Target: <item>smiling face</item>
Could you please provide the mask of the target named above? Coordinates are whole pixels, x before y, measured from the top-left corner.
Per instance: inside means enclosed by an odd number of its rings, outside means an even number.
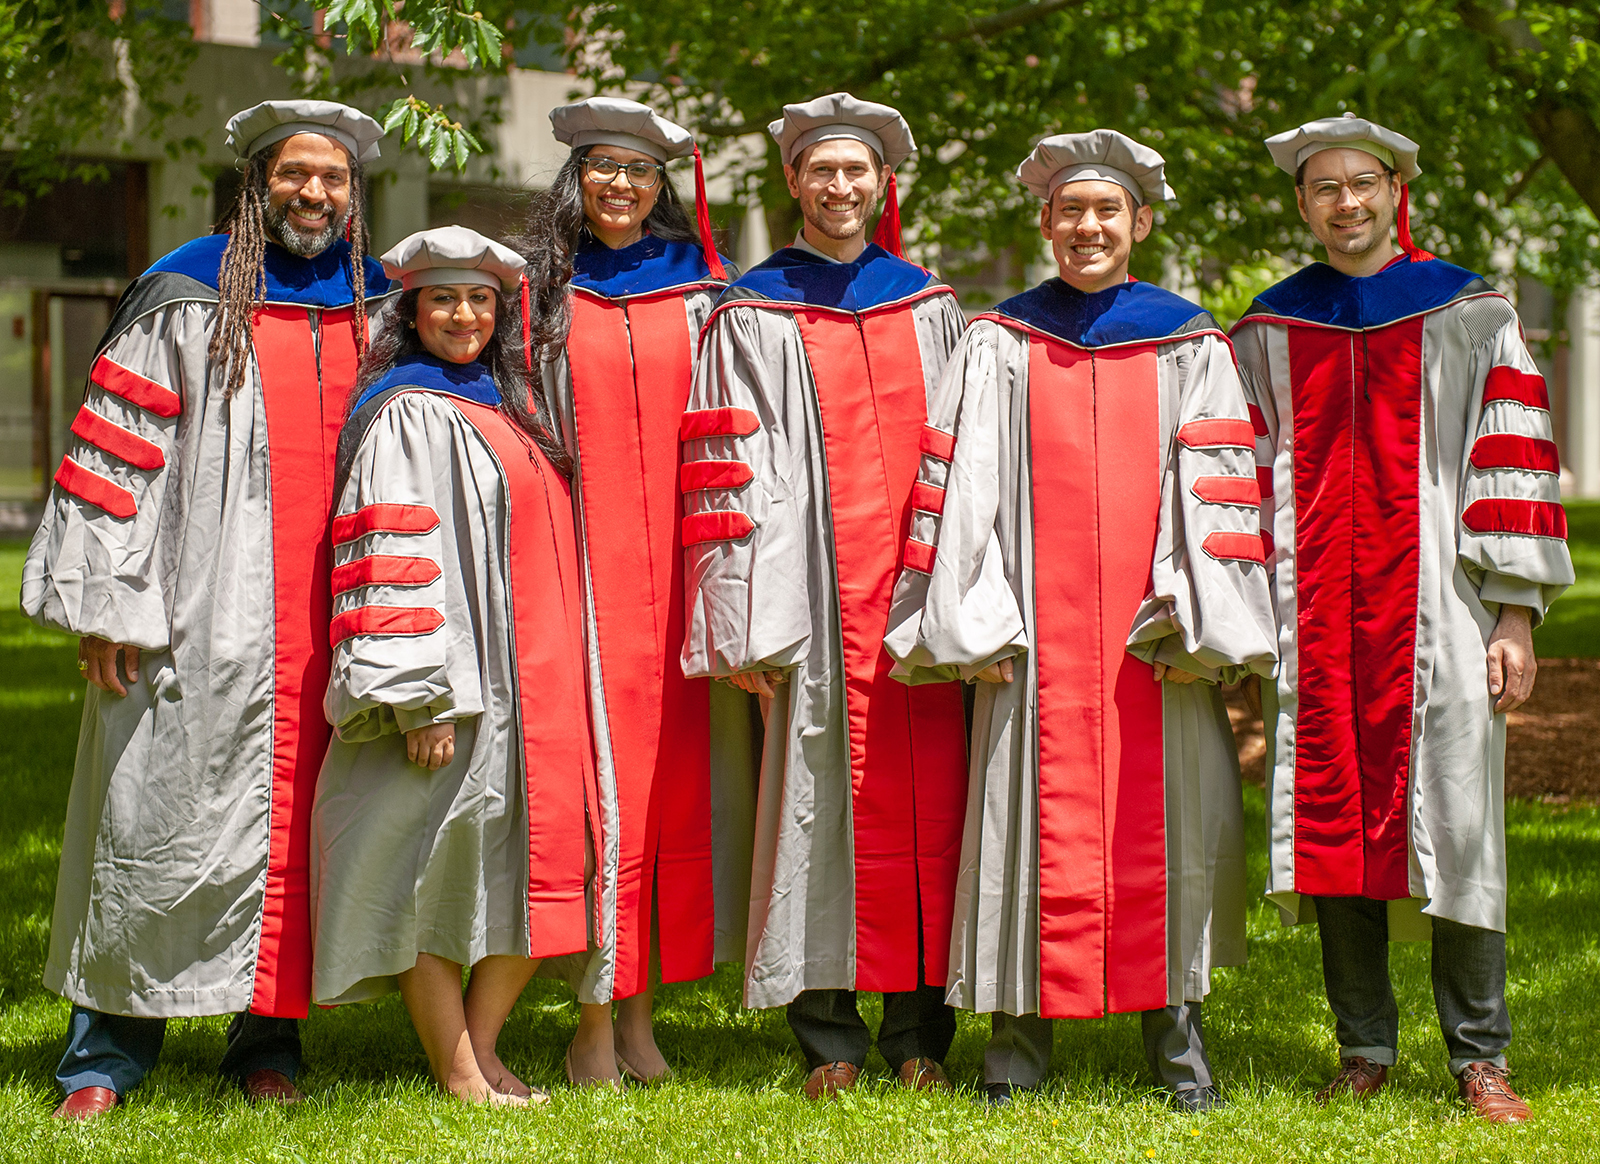
[[[1153,225],[1153,212],[1147,204],[1135,207],[1133,198],[1121,185],[1103,180],[1070,181],[1056,188],[1041,211],[1041,234],[1050,241],[1062,280],[1085,294],[1103,290],[1126,281],[1133,243],[1145,240]]]
[[[1398,175],[1386,174],[1382,161],[1362,150],[1332,147],[1313,154],[1304,164],[1296,192],[1300,213],[1319,242],[1327,248],[1330,265],[1348,274],[1370,274],[1400,253],[1391,244],[1390,231],[1396,221],[1400,187]]]
[[[312,257],[330,246],[343,229],[349,205],[352,179],[349,156],[342,146],[321,134],[301,133],[284,140],[268,174],[268,220],[274,234],[286,249],[303,257]]]
[[[809,146],[798,155],[793,166],[784,166],[789,191],[799,202],[807,238],[814,246],[831,251],[825,243],[860,243],[856,253],[865,248],[864,230],[890,174],[867,144],[856,139],[832,139]]]
[[[494,333],[497,298],[495,289],[479,285],[438,285],[421,288],[418,294],[416,325],[420,340],[427,351],[440,359],[464,365],[477,358]]]
[[[616,164],[617,172],[607,181],[590,176],[591,165],[581,165],[580,180],[585,216],[592,234],[613,249],[633,244],[642,236],[644,224],[662,191],[665,179],[656,159],[647,154],[620,146],[601,144],[592,147],[584,157],[587,164],[604,158]],[[656,181],[651,187],[640,187],[632,184],[626,170],[629,164],[644,164],[656,168]]]

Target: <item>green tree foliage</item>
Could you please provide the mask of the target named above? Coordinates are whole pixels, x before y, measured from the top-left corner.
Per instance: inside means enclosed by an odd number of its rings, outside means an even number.
[[[94,178],[99,167],[71,156],[75,149],[91,139],[101,148],[144,135],[161,141],[167,118],[190,107],[178,84],[194,53],[188,26],[163,17],[159,0],[128,0],[114,7],[101,0],[0,0],[0,140],[6,144],[0,174],[8,200],[47,194],[53,184],[69,177]],[[187,143],[168,142],[169,152],[179,153]]]
[[[1419,140],[1424,173],[1413,189],[1416,241],[1450,260],[1483,270],[1511,261],[1516,271],[1566,286],[1594,270],[1600,188],[1595,53],[1600,27],[1596,3],[1517,5],[1496,0],[1337,0],[1319,5],[1257,0],[1047,0],[953,5],[940,0],[881,0],[871,5],[820,0],[658,0],[589,9],[573,58],[597,82],[614,87],[654,77],[649,96],[707,134],[729,136],[761,129],[785,103],[838,89],[894,104],[906,114],[922,146],[903,211],[922,239],[967,254],[1038,245],[1030,201],[1010,173],[1041,135],[1106,126],[1117,128],[1163,152],[1181,201],[1162,211],[1158,244],[1208,276],[1268,253],[1309,252],[1313,244],[1294,210],[1292,180],[1274,169],[1261,141],[1304,120],[1353,110]],[[777,232],[792,229],[792,212],[771,151],[747,169]],[[1158,269],[1162,253],[1145,247],[1142,274]],[[603,59],[581,49],[598,40],[609,48]]]

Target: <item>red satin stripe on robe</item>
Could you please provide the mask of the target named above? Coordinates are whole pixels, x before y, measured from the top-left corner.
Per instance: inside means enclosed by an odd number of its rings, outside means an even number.
[[[1178,438],[1181,443],[1190,448],[1234,447],[1254,449],[1256,432],[1251,422],[1227,418],[1208,418],[1188,422],[1179,429]]]
[[[368,605],[341,612],[333,617],[329,630],[330,647],[336,647],[349,638],[363,635],[378,636],[419,636],[433,633],[445,624],[444,616],[434,607],[407,607]]]
[[[683,464],[680,469],[680,485],[683,492],[717,489],[738,489],[749,483],[754,477],[752,466],[740,461],[696,461]]]
[[[618,797],[620,867],[617,888],[615,997],[627,997],[645,990],[653,904],[657,912],[660,965],[664,982],[691,980],[712,973],[715,934],[710,829],[709,679],[685,679],[679,658],[683,637],[683,543],[747,535],[751,520],[742,513],[693,514],[687,531],[680,530],[680,438],[747,433],[757,428],[756,414],[739,408],[684,412],[690,388],[693,344],[682,292],[622,300],[575,294],[569,351],[586,536],[604,694]]]
[[[65,455],[53,480],[66,491],[116,517],[124,519],[132,518],[137,512],[136,504],[131,492]]]
[[[1120,348],[1094,354],[1033,335],[1029,347],[1029,411],[1035,559],[1035,643],[1038,684],[1041,1015],[1071,1019],[1163,1007],[1167,998],[1166,905],[1162,691],[1149,665],[1126,653],[1126,633],[1150,585],[1159,510],[1162,446],[1158,410],[1157,365],[1154,347]]]
[[[924,424],[922,431],[920,452],[949,463],[953,457],[955,441],[954,435]]]
[[[1551,474],[1560,473],[1558,446],[1552,441],[1533,438],[1510,433],[1497,433],[1479,437],[1473,445],[1470,456],[1471,465],[1480,470],[1503,469],[1518,469]]]
[[[426,533],[440,525],[437,513],[430,506],[387,503],[379,503],[366,506],[351,514],[339,515],[332,522],[332,539],[334,544],[342,545],[373,532],[408,534]]]
[[[159,446],[126,429],[87,407],[82,407],[74,420],[70,430],[88,443],[138,469],[151,470],[162,468],[165,464],[164,454]]]
[[[1550,407],[1546,383],[1541,375],[1528,373],[1506,366],[1498,366],[1491,369],[1487,375],[1483,397],[1484,404],[1502,400],[1514,401],[1531,408],[1548,411]]]
[[[913,539],[908,539],[905,545],[903,565],[922,574],[930,574],[936,559],[936,546]]]
[[[726,510],[701,511],[686,515],[683,520],[682,541],[683,545],[693,545],[712,541],[739,540],[749,535],[754,528],[754,522],[748,515],[738,511]]]
[[[936,515],[942,515],[946,492],[944,488],[934,486],[925,482],[918,481],[913,486],[911,500],[912,508]]]
[[[1506,498],[1480,499],[1470,505],[1463,516],[1463,523],[1471,531],[1481,534],[1514,534],[1565,539],[1568,532],[1565,510],[1560,503]]]
[[[911,497],[926,433],[926,391],[911,305],[901,304],[848,317],[802,306],[794,310],[818,392],[827,465],[828,497],[836,557],[852,788],[857,990],[904,991],[918,987],[917,946],[923,947],[923,983],[945,986],[966,794],[965,733],[959,686],[949,683],[908,687],[890,678],[891,660],[883,646],[891,598],[910,527]]]
[[[1257,438],[1270,436],[1269,430],[1263,410],[1255,404],[1250,404],[1247,409],[1251,421],[1252,431]]]
[[[1222,476],[1201,476],[1194,481],[1191,490],[1195,496],[1207,503],[1259,507],[1262,496],[1258,479],[1253,477]]]
[[[1203,538],[1202,549],[1214,559],[1242,561],[1264,563],[1265,545],[1262,535],[1231,531],[1213,531]]]
[[[92,367],[90,378],[93,383],[141,408],[164,418],[177,417],[181,408],[181,399],[175,391],[119,365],[102,355]]]
[[[334,568],[331,583],[335,596],[367,585],[387,585],[418,586],[430,583],[442,575],[440,566],[431,558],[393,555],[368,555]]]
[[[261,378],[267,431],[271,498],[274,649],[272,785],[268,866],[251,1011],[257,1014],[298,1017],[307,1014],[311,981],[311,924],[309,906],[310,820],[317,780],[331,730],[321,709],[331,666],[331,557],[330,520],[337,442],[357,368],[350,308],[311,313],[301,307],[267,306],[254,312],[254,345]]]
[[[1367,332],[1364,340],[1347,332],[1292,325],[1287,331],[1293,399],[1295,551],[1298,582],[1299,678],[1294,804],[1296,888],[1300,893],[1394,899],[1409,897],[1407,800],[1413,724],[1419,548],[1419,475],[1423,320],[1415,318]]]
[[[586,950],[590,926],[585,894],[586,824],[596,839],[600,834],[592,739],[587,711],[579,565],[570,486],[541,453],[530,455],[528,438],[495,408],[459,400],[452,401],[495,451],[509,500],[507,593],[510,597],[528,819],[528,956],[541,959]]]

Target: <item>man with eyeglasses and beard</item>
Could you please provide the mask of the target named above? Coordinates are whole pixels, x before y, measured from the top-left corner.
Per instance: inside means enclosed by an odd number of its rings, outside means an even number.
[[[1388,976],[1388,940],[1432,938],[1432,989],[1452,1071],[1468,1110],[1492,1122],[1523,1122],[1530,1110],[1507,1082],[1506,875],[1503,775],[1506,715],[1530,697],[1536,668],[1531,629],[1574,576],[1567,549],[1546,386],[1524,344],[1514,307],[1479,277],[1416,248],[1410,238],[1408,183],[1419,174],[1416,142],[1348,112],[1277,135],[1266,143],[1278,167],[1295,177],[1297,206],[1327,256],[1260,295],[1232,334],[1255,429],[1282,665],[1265,694],[1271,827],[1268,893],[1288,921],[1319,923],[1326,991],[1336,1022],[1341,1068],[1317,1099],[1378,1093],[1396,1061],[1399,1014]]]
[[[66,1094],[57,1116],[88,1119],[112,1107],[154,1067],[169,1017],[234,1014],[221,1070],[254,1101],[295,1102],[300,1046],[296,1020],[307,1013],[311,976],[308,862],[310,807],[329,732],[321,706],[330,668],[330,514],[335,448],[366,337],[367,311],[389,295],[388,279],[365,253],[361,166],[377,157],[381,127],[359,111],[330,101],[267,101],[230,119],[228,144],[245,163],[243,188],[218,230],[161,258],[125,292],[92,365],[86,396],[23,572],[22,609],[37,622],[80,636],[79,665],[89,683],[59,873],[45,983],[74,1003],[58,1080]]]
[[[956,1030],[944,989],[966,782],[962,696],[953,682],[908,688],[893,681],[882,641],[912,507],[929,397],[960,335],[964,321],[952,290],[901,257],[892,170],[915,150],[910,128],[895,109],[839,93],[792,105],[770,127],[805,223],[797,240],[730,284],[706,324],[682,428],[686,573],[685,675],[722,677],[770,702],[756,812],[745,996],[748,1007],[784,1006],[807,1061],[806,1095],[816,1099],[855,1085],[873,1040],[857,1009],[856,990],[885,992],[878,1047],[902,1085],[949,1088],[941,1067]],[[878,241],[869,244],[866,224],[882,201]]]

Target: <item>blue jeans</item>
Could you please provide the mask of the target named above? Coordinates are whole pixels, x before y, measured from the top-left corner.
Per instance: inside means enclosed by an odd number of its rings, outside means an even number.
[[[66,1094],[92,1086],[108,1088],[122,1097],[137,1086],[154,1067],[164,1039],[167,1019],[111,1015],[74,1005],[70,1016],[68,1043],[55,1077]],[[300,1064],[301,1050],[297,1020],[242,1013],[234,1016],[227,1031],[228,1047],[219,1068],[219,1075],[239,1081],[257,1070],[272,1069],[294,1080]]]
[[[1315,897],[1328,1001],[1334,1014],[1341,1058],[1358,1055],[1391,1067],[1397,1058],[1399,1015],[1388,973],[1388,903],[1364,897]],[[1506,947],[1505,934],[1433,917],[1431,978],[1439,1023],[1449,1057],[1449,1070],[1457,1076],[1471,1062],[1487,1062],[1504,1068],[1512,1028],[1505,999]]]

